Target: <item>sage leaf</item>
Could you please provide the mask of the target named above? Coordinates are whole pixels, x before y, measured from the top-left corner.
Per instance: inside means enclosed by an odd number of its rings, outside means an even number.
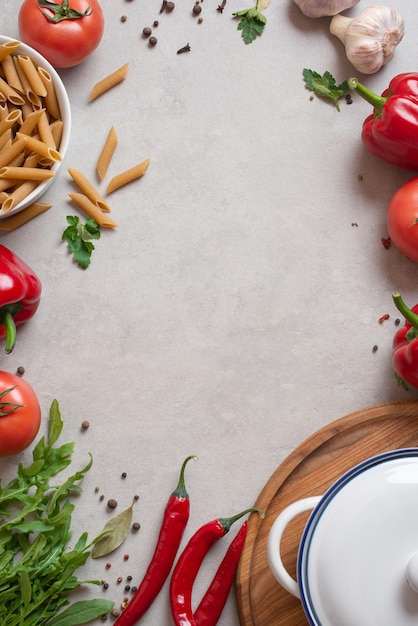
[[[109,520],[104,527],[93,547],[91,554],[92,558],[98,558],[107,555],[112,552],[123,543],[127,536],[132,523],[133,509],[132,504],[131,506]]]
[[[112,610],[114,603],[108,600],[104,600],[92,599],[94,600],[89,600],[74,602],[67,608],[51,620],[48,621],[46,626],[76,626],[87,623],[94,619],[98,618]]]

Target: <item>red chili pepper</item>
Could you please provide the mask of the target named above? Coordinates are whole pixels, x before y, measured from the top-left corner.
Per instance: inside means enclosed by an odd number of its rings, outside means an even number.
[[[179,481],[177,487],[168,500],[154,553],[143,579],[133,597],[116,621],[114,626],[132,626],[137,623],[149,608],[159,593],[170,572],[189,518],[190,506],[189,496],[186,490],[184,476],[186,464],[192,459],[196,461],[197,457],[192,455],[186,458],[182,464]]]
[[[194,618],[197,626],[214,626],[218,621],[221,615],[229,595],[235,576],[244,545],[248,527],[248,523],[246,520],[229,546],[227,551],[208,589],[199,604],[194,614]]]
[[[192,588],[200,567],[205,557],[213,545],[229,531],[233,523],[246,514],[255,511],[263,513],[259,508],[250,508],[230,518],[219,518],[205,524],[192,536],[178,560],[173,572],[170,585],[170,606],[175,626],[197,626],[192,609]]]
[[[7,248],[0,244],[0,337],[6,337],[6,346],[5,350],[7,354],[11,353],[16,343],[16,326],[30,319],[35,313],[39,306],[42,288],[40,280],[30,267],[21,259]]]
[[[374,112],[365,119],[362,129],[362,140],[367,149],[376,156],[392,164],[409,170],[418,171],[418,73],[409,72],[397,75],[391,80],[387,89],[379,96],[358,82],[357,78],[350,78],[348,82],[349,86],[374,107]]]

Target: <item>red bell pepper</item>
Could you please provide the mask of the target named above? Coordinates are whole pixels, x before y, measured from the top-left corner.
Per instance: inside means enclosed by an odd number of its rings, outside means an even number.
[[[11,353],[16,343],[16,326],[30,319],[35,313],[39,306],[42,288],[40,280],[30,267],[14,253],[0,244],[0,337],[6,337],[6,354]]]
[[[399,383],[405,387],[409,384],[414,387],[418,388],[418,304],[409,309],[398,292],[394,292],[392,295],[395,305],[405,319],[405,324],[397,332],[394,337],[392,347],[392,365]]]
[[[379,96],[368,89],[355,78],[348,79],[348,85],[374,107],[374,111],[364,120],[361,137],[364,145],[371,153],[389,163],[408,170],[418,171],[418,73],[411,72],[397,75],[391,80],[387,89]]]

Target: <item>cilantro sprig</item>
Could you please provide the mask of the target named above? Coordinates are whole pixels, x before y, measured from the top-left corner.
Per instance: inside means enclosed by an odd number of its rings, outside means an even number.
[[[255,5],[250,8],[235,12],[231,15],[240,19],[237,28],[241,33],[242,38],[247,45],[252,42],[263,33],[267,20],[262,11],[269,5],[269,0],[256,0]]]
[[[100,580],[79,580],[76,572],[88,559],[96,539],[88,543],[88,535],[84,531],[76,541],[72,537],[71,524],[74,507],[74,496],[82,491],[79,483],[92,466],[92,456],[85,466],[66,477],[61,484],[57,484],[56,476],[70,465],[74,442],[57,445],[63,426],[58,403],[55,399],[50,408],[48,436],[40,439],[32,451],[32,462],[28,465],[18,464],[16,477],[3,486],[0,480],[0,544],[1,548],[0,569],[0,622],[2,626],[76,626],[98,618],[110,611],[115,603],[101,598],[71,602],[71,592],[84,583],[100,585]]]
[[[339,100],[344,97],[349,93],[349,88],[347,80],[337,86],[337,84],[335,79],[329,71],[327,71],[322,75],[315,71],[305,68],[303,71],[303,75],[306,87],[320,97],[331,99],[331,100],[338,111],[340,111]]]
[[[86,269],[90,263],[92,253],[95,248],[90,239],[100,239],[100,227],[93,218],[88,218],[84,224],[80,220],[78,216],[66,216],[66,220],[68,225],[64,231],[62,237],[62,241],[66,241],[69,250],[73,255],[74,260],[82,269]]]

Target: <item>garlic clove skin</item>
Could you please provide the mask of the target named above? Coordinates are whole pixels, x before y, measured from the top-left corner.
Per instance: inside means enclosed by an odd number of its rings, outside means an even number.
[[[356,17],[352,19],[338,14],[332,18],[330,25],[330,32],[341,40],[345,46],[347,58],[358,71],[364,74],[374,74],[385,64],[392,59],[396,46],[402,41],[405,31],[404,20],[400,14],[392,8],[380,6],[372,6],[365,9]]]
[[[297,4],[303,13],[308,17],[317,18],[325,16],[333,16],[358,4],[361,0],[294,0],[295,4]]]

